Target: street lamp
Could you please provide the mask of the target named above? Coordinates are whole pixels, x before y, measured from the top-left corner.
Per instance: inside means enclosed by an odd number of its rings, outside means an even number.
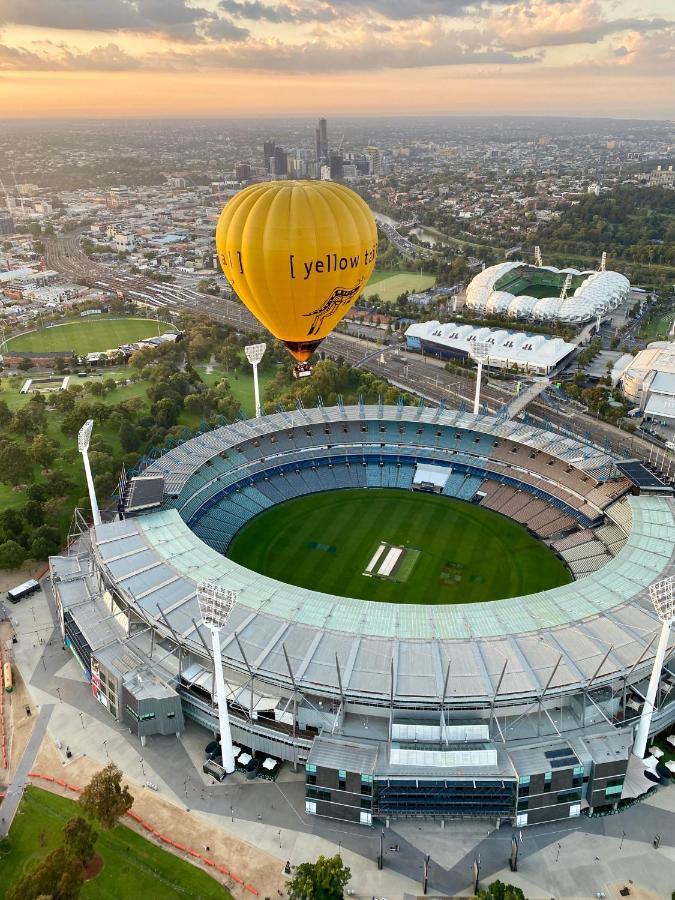
[[[249,345],[244,347],[246,358],[253,368],[255,400],[255,414],[256,418],[261,417],[261,411],[259,391],[258,372],[258,366],[262,359],[266,349],[266,343],[257,343],[259,344]]]
[[[93,519],[95,526],[102,524],[94,486],[92,474],[89,461],[88,452],[93,425],[93,419],[88,419],[81,428],[78,434],[78,449],[82,456]]]
[[[654,709],[658,686],[668,644],[671,626],[675,612],[675,574],[652,584],[649,588],[650,599],[655,611],[661,622],[661,631],[648,688],[634,742],[633,754],[641,760],[644,758]]]
[[[477,372],[476,387],[474,401],[473,414],[478,416],[480,404],[480,393],[483,364],[488,360],[489,354],[489,345],[484,341],[475,341],[471,346],[469,352],[471,356],[477,364]]]
[[[235,772],[235,765],[224,680],[220,642],[220,633],[227,621],[236,603],[238,592],[226,589],[205,581],[200,581],[197,588],[198,603],[202,620],[211,633],[214,665],[214,676],[218,709],[222,763],[227,774]]]

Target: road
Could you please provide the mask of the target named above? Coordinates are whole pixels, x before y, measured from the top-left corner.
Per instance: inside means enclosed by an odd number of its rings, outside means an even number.
[[[261,326],[240,303],[226,296],[214,297],[175,283],[158,283],[140,275],[120,274],[113,268],[93,261],[81,250],[77,232],[45,241],[46,265],[69,277],[109,291],[122,293],[126,298],[156,309],[163,309],[175,314],[186,312],[199,313],[244,332],[260,332]],[[321,351],[331,358],[339,358],[373,372],[402,390],[446,406],[472,408],[476,380],[473,372],[450,372],[437,360],[389,347],[375,348],[373,343],[350,336],[334,333],[321,344]],[[585,414],[571,402],[539,398],[528,405],[527,414],[534,423],[563,430],[621,455],[649,460],[664,474],[672,468],[675,475],[675,457],[657,445]],[[480,397],[490,413],[496,413],[514,397],[513,388],[488,379]]]

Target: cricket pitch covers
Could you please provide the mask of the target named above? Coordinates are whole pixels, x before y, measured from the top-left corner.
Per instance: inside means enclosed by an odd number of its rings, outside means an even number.
[[[395,546],[383,540],[371,558],[363,573],[366,576],[383,578],[398,582],[406,582],[420,554],[420,550],[399,546]]]

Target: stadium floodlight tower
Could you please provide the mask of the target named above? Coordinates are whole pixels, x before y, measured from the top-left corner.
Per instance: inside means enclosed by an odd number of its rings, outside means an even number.
[[[266,343],[260,343],[249,345],[244,348],[247,359],[253,368],[255,399],[255,412],[256,418],[261,416],[260,396],[259,392],[258,371],[258,366],[262,359],[266,348]]]
[[[489,346],[487,342],[483,341],[476,341],[471,347],[469,351],[470,355],[477,362],[477,375],[473,412],[475,416],[479,413],[480,401],[480,393],[483,363],[488,360],[489,354]]]
[[[78,433],[78,449],[82,456],[94,525],[97,526],[101,524],[101,518],[96,496],[88,454],[89,444],[94,423],[92,419],[85,422]]]
[[[668,645],[672,622],[675,615],[675,574],[665,579],[654,583],[649,588],[650,599],[661,622],[661,631],[648,688],[633,746],[633,754],[640,759],[644,758],[661,673],[663,666]]]
[[[223,769],[229,774],[235,771],[235,765],[222,662],[220,639],[220,633],[227,621],[235,605],[238,595],[237,591],[226,589],[202,580],[197,587],[198,603],[202,620],[211,633],[214,667],[214,674],[220,731],[220,740]]]

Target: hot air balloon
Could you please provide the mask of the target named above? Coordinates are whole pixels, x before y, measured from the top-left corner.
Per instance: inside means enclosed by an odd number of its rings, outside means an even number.
[[[377,228],[368,206],[356,193],[342,185],[323,181],[282,181],[257,184],[243,189],[228,202],[221,213],[216,230],[216,247],[223,272],[241,300],[260,323],[285,345],[298,363],[294,370],[297,377],[311,374],[308,360],[324,338],[332,331],[358,298],[368,282],[375,264],[377,245]]]

